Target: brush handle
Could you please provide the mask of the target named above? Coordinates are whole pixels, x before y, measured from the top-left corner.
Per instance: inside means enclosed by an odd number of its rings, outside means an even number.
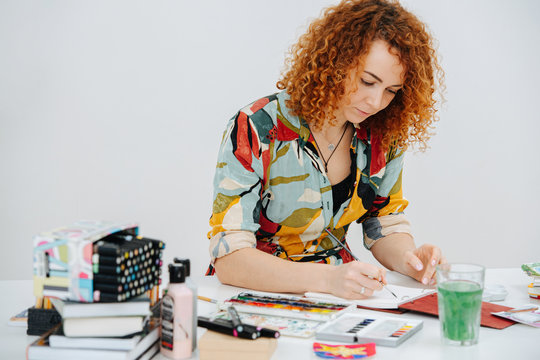
[[[324,230],[332,237],[333,241],[334,240],[344,248],[356,261],[360,261],[359,260],[340,240],[327,229]]]
[[[356,261],[360,261],[359,260],[340,240],[327,229],[324,230],[332,237],[333,241],[334,240],[342,246]],[[377,279],[367,276],[371,279],[379,281],[384,288],[397,299],[398,298],[390,289],[389,290],[383,282],[378,279]]]

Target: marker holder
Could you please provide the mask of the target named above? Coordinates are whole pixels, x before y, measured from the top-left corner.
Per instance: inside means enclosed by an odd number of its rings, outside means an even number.
[[[54,309],[48,309],[32,307],[28,309],[27,331],[27,335],[41,335],[49,330],[57,324],[61,323],[62,319],[59,313]]]

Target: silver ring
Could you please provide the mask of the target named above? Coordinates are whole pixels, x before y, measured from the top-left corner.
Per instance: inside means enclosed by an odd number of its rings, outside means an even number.
[[[365,292],[365,287],[362,287],[360,291],[360,295],[361,293],[363,295]]]

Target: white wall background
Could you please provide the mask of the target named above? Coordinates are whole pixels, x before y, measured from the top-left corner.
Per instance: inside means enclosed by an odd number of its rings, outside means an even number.
[[[274,85],[283,66],[284,53],[324,7],[337,2],[332,0],[134,1],[0,0],[0,275],[0,279],[29,279],[32,275],[32,235],[81,219],[139,220],[142,234],[166,241],[165,262],[177,256],[192,258],[194,271],[202,274],[208,261],[206,235],[211,206],[213,174],[219,140],[227,120],[242,106],[276,90]],[[428,153],[409,155],[406,164],[404,190],[411,203],[408,211],[418,243],[437,243],[450,261],[478,262],[491,267],[515,267],[524,262],[540,261],[539,189],[540,167],[537,151],[540,118],[537,99],[540,88],[540,2],[495,0],[458,1],[408,0],[402,2],[426,22],[439,41],[439,49],[446,72],[447,100]],[[359,244],[360,229],[358,225],[352,229],[349,242]],[[361,245],[352,245],[365,261],[374,261]]]

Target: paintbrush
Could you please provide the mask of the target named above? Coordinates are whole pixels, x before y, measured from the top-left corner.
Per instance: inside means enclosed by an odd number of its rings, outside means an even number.
[[[523,308],[517,308],[509,310],[505,311],[509,313],[527,312],[539,310],[537,306],[531,306],[533,307]]]
[[[199,300],[206,301],[211,303],[218,304],[219,302],[217,300],[213,299],[203,296],[198,295],[197,297]]]
[[[333,241],[334,240],[344,248],[356,261],[360,261],[341,241],[327,229],[324,230],[332,237]],[[381,280],[375,279],[373,277],[367,276],[371,279],[379,281],[380,284],[397,299],[399,298],[387,287],[386,286]]]

